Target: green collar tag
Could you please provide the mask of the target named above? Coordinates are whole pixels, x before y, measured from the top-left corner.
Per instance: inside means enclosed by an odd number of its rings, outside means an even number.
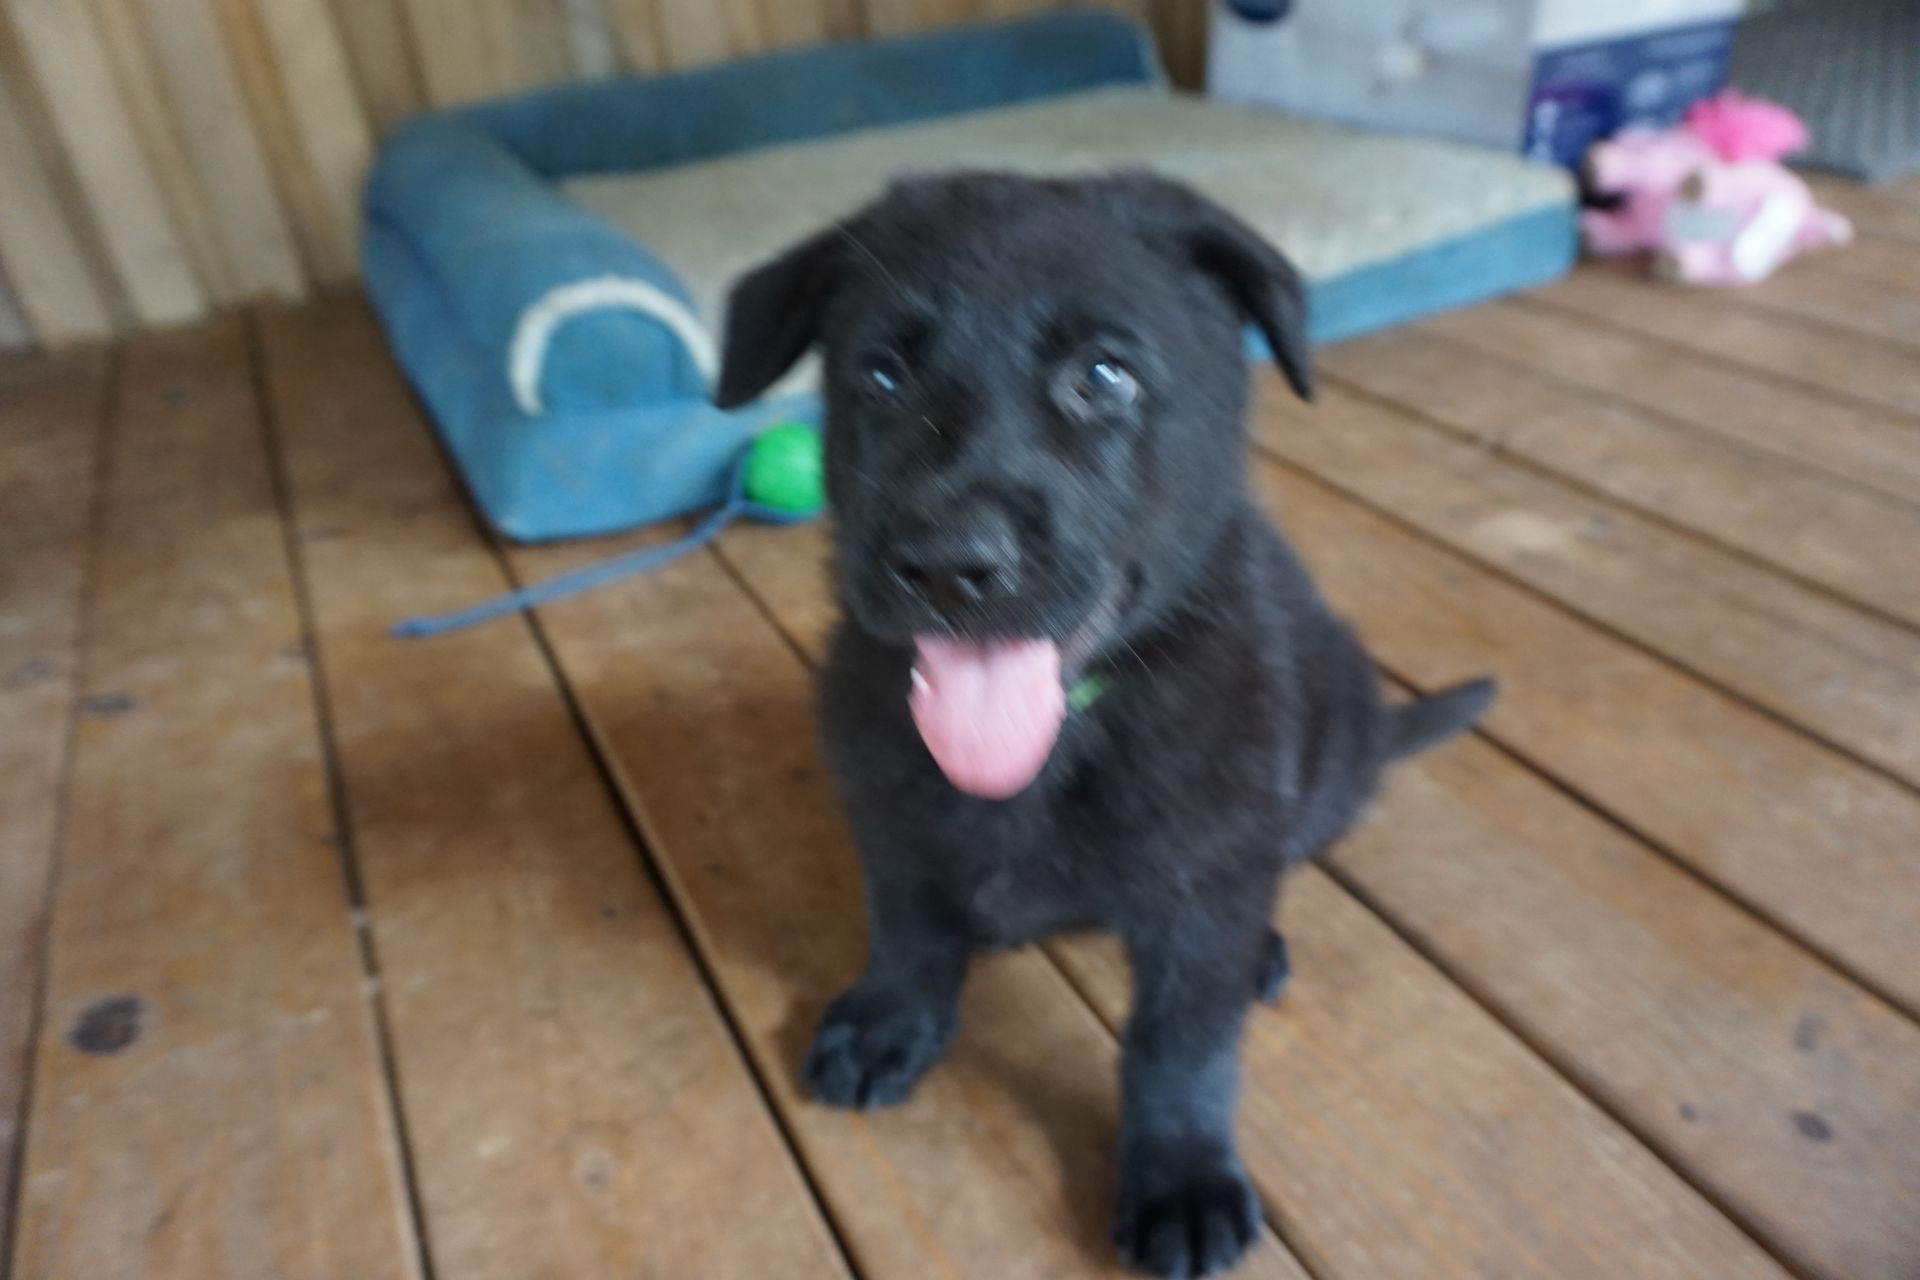
[[[1066,699],[1068,708],[1074,712],[1083,712],[1096,702],[1106,690],[1107,684],[1106,678],[1098,674],[1086,674],[1067,691]]]

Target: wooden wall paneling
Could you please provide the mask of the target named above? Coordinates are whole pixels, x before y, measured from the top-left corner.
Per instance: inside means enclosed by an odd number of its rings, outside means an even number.
[[[306,276],[291,223],[277,191],[260,134],[228,49],[213,0],[138,0],[146,48],[188,151],[194,182],[217,230],[225,269],[238,297],[298,298],[306,292]]]
[[[0,274],[0,351],[32,345],[32,332],[3,274]]]
[[[866,0],[866,12],[869,29],[876,35],[894,35],[975,20],[982,16],[982,0]]]
[[[762,48],[773,49],[814,44],[852,34],[847,28],[857,6],[852,0],[750,0],[749,7]]]
[[[421,85],[410,32],[402,7],[403,0],[331,0],[333,14],[351,63],[361,100],[371,124],[382,133],[404,118],[421,110],[426,101]]]
[[[973,6],[974,15],[978,20],[1001,21],[1030,16],[1043,11],[1067,8],[1094,7],[1084,4],[1061,4],[1048,0],[977,0]]]
[[[212,301],[224,304],[241,295],[226,264],[220,236],[195,177],[189,152],[147,46],[135,0],[90,0],[91,12],[115,79],[126,101],[129,117],[150,163],[174,225],[197,279]]]
[[[0,146],[18,180],[1,198],[13,224],[0,233],[0,263],[12,272],[16,309],[37,334],[54,342],[194,318],[215,304],[303,297],[312,283],[343,284],[356,276],[359,191],[378,136],[411,114],[565,80],[701,66],[770,50],[1020,16],[1062,6],[1059,0],[0,0],[0,71],[14,76]],[[1086,0],[1152,26],[1177,82],[1197,81],[1206,10],[1199,0]]]
[[[136,318],[145,325],[166,325],[205,315],[208,300],[195,277],[113,75],[88,9],[69,0],[9,0],[8,11],[57,135],[93,214],[93,219]]]
[[[551,0],[405,0],[413,41],[431,102],[437,106],[450,106],[569,78],[565,13]]]
[[[562,15],[567,51],[573,74],[576,78],[599,79],[617,74],[620,68],[620,48],[606,0],[562,0]]]
[[[565,5],[561,0],[494,0],[482,10],[492,18],[488,29],[495,44],[494,59],[504,70],[502,92],[510,92],[569,80],[574,74],[568,47]]]
[[[770,49],[817,43],[824,38],[825,15],[823,6],[816,0],[749,0],[745,11],[761,46]]]
[[[657,7],[652,0],[605,0],[612,31],[620,53],[623,67],[630,72],[654,73],[665,69],[668,65]]]
[[[295,106],[280,83],[273,46],[253,0],[212,0],[248,114],[252,119],[283,204],[286,209],[310,278],[325,285],[354,277],[353,225],[339,225],[333,197],[307,157],[302,128],[294,117]],[[170,9],[172,0],[148,0],[156,27]]]
[[[767,18],[756,6],[756,0],[719,0],[722,20],[729,37],[731,56],[742,57],[765,51],[783,42],[771,36]],[[817,22],[808,14],[812,7],[811,0],[795,0],[792,4],[782,7],[788,17],[780,20],[782,29],[812,32]]]
[[[675,69],[718,62],[736,55],[733,40],[734,20],[730,16],[733,0],[725,0],[725,9],[714,0],[656,0],[655,11],[666,63]]]
[[[867,33],[867,17],[863,0],[817,0],[821,15],[825,39],[839,41],[863,38]]]
[[[466,19],[461,11],[466,7],[464,0],[402,0],[427,99],[435,107],[451,106],[485,96],[491,89],[487,47],[476,22]]]
[[[114,329],[112,311],[57,193],[55,180],[35,143],[19,85],[7,68],[0,75],[0,199],[0,252],[23,314],[41,343],[52,344],[107,337]]]
[[[1154,34],[1163,65],[1174,83],[1184,88],[1197,90],[1204,87],[1205,77],[1209,5],[1207,0],[1144,0],[1145,16]]]
[[[343,44],[324,0],[254,0],[260,25],[308,167],[324,201],[330,258],[335,268],[322,275],[329,282],[352,278],[356,273],[361,188],[371,161],[373,145],[371,129],[356,90]]]

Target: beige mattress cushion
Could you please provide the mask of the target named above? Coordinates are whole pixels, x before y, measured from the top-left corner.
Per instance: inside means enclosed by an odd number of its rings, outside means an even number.
[[[1570,200],[1568,175],[1498,152],[1439,141],[1380,135],[1139,86],[1100,90],[928,122],[860,131],[646,173],[586,177],[565,182],[565,193],[623,228],[684,280],[708,328],[718,328],[727,289],[739,274],[872,199],[897,177],[957,168],[987,168],[1060,175],[1142,167],[1189,183],[1229,208],[1281,246],[1309,278],[1324,280]],[[784,389],[807,385],[804,372]]]

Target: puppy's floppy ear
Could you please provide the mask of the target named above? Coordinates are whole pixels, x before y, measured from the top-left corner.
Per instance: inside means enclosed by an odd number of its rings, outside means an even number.
[[[817,234],[750,272],[735,283],[728,298],[721,371],[713,402],[722,409],[734,409],[756,398],[788,371],[818,338],[824,312],[841,279],[846,230],[839,225]]]
[[[1306,304],[1304,284],[1294,266],[1256,231],[1215,203],[1174,182],[1146,174],[1130,174],[1113,180],[1119,197],[1140,226],[1159,247],[1209,275],[1261,331],[1289,384],[1302,399],[1313,399],[1315,377],[1306,335]]]

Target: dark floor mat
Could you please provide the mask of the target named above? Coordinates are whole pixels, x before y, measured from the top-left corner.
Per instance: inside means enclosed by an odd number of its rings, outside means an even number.
[[[1745,92],[1779,102],[1803,115],[1813,134],[1812,146],[1796,160],[1876,182],[1920,171],[1920,0],[1809,0],[1753,16],[1741,24],[1733,58],[1731,82]]]

